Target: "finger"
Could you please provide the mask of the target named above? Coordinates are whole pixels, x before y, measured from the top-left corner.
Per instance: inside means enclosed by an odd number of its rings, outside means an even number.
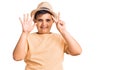
[[[22,20],[19,16],[19,19],[22,25]]]
[[[27,20],[27,15],[25,13],[23,16],[23,21],[26,22]]]
[[[24,14],[24,19],[26,23],[28,21],[28,17],[29,15],[28,14]]]
[[[65,24],[64,21],[61,21],[61,25],[64,25]]]
[[[56,18],[52,16],[52,20],[53,19],[56,24],[57,22]]]
[[[33,20],[34,16],[32,16],[29,22],[33,22]]]
[[[60,12],[58,12],[58,15],[57,20],[60,20]]]
[[[27,13],[26,17],[26,21],[30,20],[29,19],[29,14]]]
[[[28,20],[28,18],[29,14],[24,14],[24,21],[27,22]]]
[[[25,13],[23,16],[23,20],[25,23]]]
[[[58,24],[61,24],[59,25],[63,24],[61,20],[59,20]]]

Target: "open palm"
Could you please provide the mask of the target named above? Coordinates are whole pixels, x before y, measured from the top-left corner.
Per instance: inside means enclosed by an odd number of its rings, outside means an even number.
[[[33,25],[33,19],[34,17],[32,15],[32,19],[31,17],[30,19],[28,14],[24,14],[23,20],[20,18],[19,18],[22,25],[22,31],[25,32],[29,33],[34,29],[35,25],[34,23]]]

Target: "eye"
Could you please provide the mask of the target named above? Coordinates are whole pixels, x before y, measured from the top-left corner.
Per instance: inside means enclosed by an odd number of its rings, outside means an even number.
[[[41,19],[36,20],[39,22],[40,22],[44,21]]]
[[[50,22],[52,20],[50,19],[46,19],[46,22]]]

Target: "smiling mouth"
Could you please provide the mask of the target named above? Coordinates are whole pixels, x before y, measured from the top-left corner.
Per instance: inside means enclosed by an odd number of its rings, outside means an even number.
[[[49,27],[40,27],[41,29],[45,29]]]

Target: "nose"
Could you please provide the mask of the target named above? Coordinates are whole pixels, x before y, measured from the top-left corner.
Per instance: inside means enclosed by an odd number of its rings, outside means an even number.
[[[46,21],[44,21],[43,20],[42,25],[45,25],[46,23]]]

